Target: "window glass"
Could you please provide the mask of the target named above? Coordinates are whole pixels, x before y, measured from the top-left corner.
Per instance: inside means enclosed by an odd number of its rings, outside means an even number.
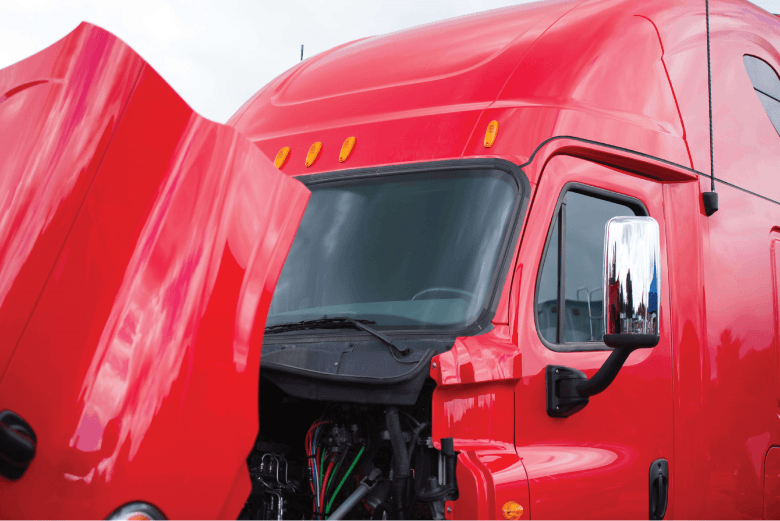
[[[537,299],[536,307],[537,321],[539,332],[549,342],[557,343],[558,311],[558,250],[559,230],[557,215],[550,236],[542,273],[536,295]]]
[[[603,335],[603,252],[606,223],[613,217],[637,215],[629,206],[578,192],[570,191],[565,196],[556,217],[554,228],[549,240],[545,259],[537,290],[537,324],[542,338],[552,343],[601,342]],[[564,259],[559,277],[558,257]],[[564,289],[563,296],[559,295],[561,282]],[[559,337],[563,330],[563,342]],[[562,226],[562,233],[557,229]]]
[[[780,80],[771,66],[762,60],[753,56],[745,55],[743,58],[743,62],[749,77],[754,88],[776,99],[780,99]]]
[[[602,314],[603,254],[606,223],[613,217],[635,215],[631,209],[624,205],[599,199],[571,191],[566,197],[565,302],[565,319],[564,331],[566,342],[580,342],[601,341],[603,336]]]
[[[778,134],[780,135],[780,80],[772,67],[762,60],[752,56],[746,55],[743,58],[743,63],[752,84],[769,118]]]
[[[517,184],[509,174],[496,170],[460,170],[435,173],[383,176],[310,185],[312,195],[277,285],[267,321],[268,326],[329,317],[346,317],[370,320],[378,327],[416,329],[434,326],[465,327],[474,322],[486,308],[489,289],[519,194]]]

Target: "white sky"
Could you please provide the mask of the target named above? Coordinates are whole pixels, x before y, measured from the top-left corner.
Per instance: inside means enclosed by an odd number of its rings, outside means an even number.
[[[50,45],[71,31],[83,20],[105,28],[121,38],[144,57],[193,108],[207,118],[223,123],[252,95],[273,78],[300,61],[300,44],[305,44],[305,58],[337,45],[363,37],[381,34],[452,17],[525,2],[528,0],[306,0],[193,0],[189,1],[155,0],[110,1],[104,0],[0,0],[0,68],[16,62]],[[780,13],[780,0],[759,0],[756,4],[773,13]]]

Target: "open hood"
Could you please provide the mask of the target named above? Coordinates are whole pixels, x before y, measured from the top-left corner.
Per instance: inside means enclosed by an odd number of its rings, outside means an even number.
[[[310,195],[302,184],[281,174],[259,149],[232,128],[205,120],[190,109],[149,65],[120,40],[101,29],[84,23],[65,38],[37,54],[0,72],[0,307],[0,410],[12,411],[29,423],[37,438],[36,455],[20,479],[0,478],[0,499],[4,518],[103,518],[128,501],[148,501],[170,518],[236,517],[251,488],[245,462],[258,430],[257,407],[261,345],[266,314],[278,277]]]

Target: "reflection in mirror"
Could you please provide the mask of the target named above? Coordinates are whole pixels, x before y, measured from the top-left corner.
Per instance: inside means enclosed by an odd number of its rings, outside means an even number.
[[[658,344],[660,327],[659,300],[660,280],[660,243],[658,223],[652,217],[615,217],[607,223],[605,237],[605,274],[603,291],[605,300],[604,327],[604,342],[611,347],[652,347]]]

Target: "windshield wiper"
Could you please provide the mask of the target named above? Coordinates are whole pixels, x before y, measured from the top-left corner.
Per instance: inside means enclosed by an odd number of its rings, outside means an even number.
[[[312,329],[338,329],[348,327],[354,327],[371,334],[379,339],[388,345],[402,356],[407,356],[410,352],[410,348],[405,344],[398,340],[394,340],[365,324],[375,324],[374,321],[360,319],[360,320],[347,317],[336,317],[330,318],[324,317],[324,318],[270,326],[265,329],[265,333],[276,333]]]

